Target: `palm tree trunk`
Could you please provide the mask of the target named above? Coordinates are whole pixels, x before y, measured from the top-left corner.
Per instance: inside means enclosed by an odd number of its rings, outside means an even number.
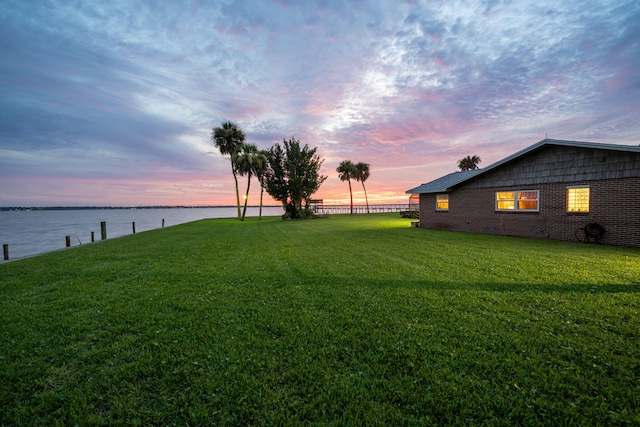
[[[262,213],[263,201],[263,196],[264,188],[261,183],[260,203],[259,212],[259,220],[261,220]]]
[[[369,211],[369,207],[367,194],[366,189],[364,183],[364,181],[362,181],[362,184],[365,195],[366,202],[367,208],[367,213],[371,213]]]
[[[350,193],[350,213],[353,214],[353,203],[352,188],[350,182],[350,180],[348,180],[349,187]]]
[[[235,170],[234,164],[232,158],[231,163],[232,171],[235,183],[235,187],[237,203],[237,211],[238,219],[242,218],[241,217],[240,203],[239,194],[238,182]]]
[[[248,175],[248,181],[247,188],[245,196],[244,206],[242,214],[241,221],[244,221],[247,207],[249,191],[250,188],[251,174],[250,172]]]

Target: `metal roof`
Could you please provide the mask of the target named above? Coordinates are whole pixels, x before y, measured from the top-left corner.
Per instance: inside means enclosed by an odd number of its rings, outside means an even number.
[[[415,188],[405,191],[409,194],[434,193],[448,192],[451,187],[472,177],[481,172],[480,168],[475,170],[463,171],[459,171],[451,173],[428,183],[422,184]]]
[[[598,143],[579,141],[545,139],[498,161],[482,169],[452,173],[427,183],[406,191],[409,194],[415,194],[438,193],[447,192],[457,185],[512,161],[548,145],[564,146],[605,150],[625,151],[634,152],[640,152],[640,146],[636,146]]]

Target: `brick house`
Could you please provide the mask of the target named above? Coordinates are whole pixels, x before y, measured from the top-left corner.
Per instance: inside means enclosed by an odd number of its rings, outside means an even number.
[[[640,146],[631,146],[545,139],[483,169],[453,173],[406,191],[410,194],[419,194],[420,227],[466,231],[533,238],[572,241],[596,241],[601,244],[635,247],[640,247]]]

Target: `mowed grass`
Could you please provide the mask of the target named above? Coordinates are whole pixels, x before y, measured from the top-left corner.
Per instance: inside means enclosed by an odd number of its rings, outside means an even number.
[[[277,218],[238,220],[226,219],[205,220],[78,247],[0,265],[0,425],[422,425],[640,425],[640,250],[419,229],[394,214],[375,214],[291,222]]]

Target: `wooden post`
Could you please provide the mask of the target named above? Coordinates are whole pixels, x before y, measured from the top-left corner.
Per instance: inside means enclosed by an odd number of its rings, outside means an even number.
[[[94,231],[91,231],[91,241],[92,243],[95,242],[95,235]]]
[[[165,224],[165,220],[163,217],[162,222],[162,228],[164,228]]]
[[[70,247],[71,245],[71,241],[70,236],[65,236],[66,247]]]
[[[134,235],[136,233],[135,222],[132,222],[132,229]]]
[[[102,221],[101,224],[101,240],[106,240],[107,236],[106,226],[106,222]]]
[[[3,248],[4,258],[5,261],[9,260],[9,251],[8,244],[3,244]]]

